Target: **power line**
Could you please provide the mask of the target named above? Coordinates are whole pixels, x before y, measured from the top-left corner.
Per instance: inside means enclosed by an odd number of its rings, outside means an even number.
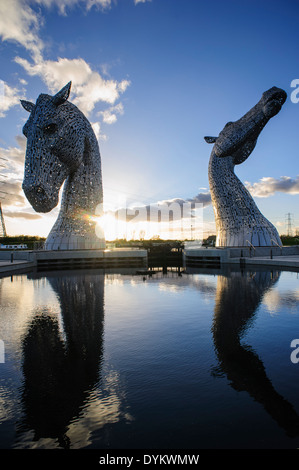
[[[287,232],[287,236],[291,236],[293,235],[292,224],[292,220],[293,214],[291,213],[287,213],[286,216]]]
[[[5,237],[7,236],[6,228],[5,225],[4,218],[1,205],[1,201],[0,204],[0,236]]]

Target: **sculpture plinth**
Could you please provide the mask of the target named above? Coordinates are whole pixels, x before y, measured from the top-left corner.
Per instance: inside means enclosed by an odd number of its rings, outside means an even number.
[[[60,211],[57,219],[45,242],[45,248],[51,250],[96,249],[105,248],[105,242],[104,235],[99,238],[99,231],[95,232],[95,215],[103,200],[101,161],[98,143],[90,123],[80,110],[68,101],[71,85],[71,81],[54,96],[40,94],[35,104],[22,100],[21,105],[31,114],[22,131],[27,138],[27,144],[23,185],[24,193],[35,211],[45,213],[50,211],[58,205],[60,188],[64,185]]]
[[[228,122],[218,137],[204,137],[208,143],[214,143],[209,162],[209,182],[215,217],[217,236],[216,247],[251,246],[270,246],[274,244],[282,245],[278,232],[274,226],[262,215],[250,194],[235,174],[234,169],[235,165],[241,164],[249,157],[255,146],[259,135],[269,120],[279,112],[287,96],[284,90],[274,87],[264,93],[260,101],[247,113],[239,120],[235,122]]]

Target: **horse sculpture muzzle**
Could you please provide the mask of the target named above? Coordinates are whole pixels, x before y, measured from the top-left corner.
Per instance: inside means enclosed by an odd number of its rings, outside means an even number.
[[[25,179],[23,183],[22,187],[27,199],[32,206],[36,212],[41,212],[46,213],[51,211],[58,203],[58,194],[49,193],[45,187],[41,184],[37,184],[33,181],[29,179]]]

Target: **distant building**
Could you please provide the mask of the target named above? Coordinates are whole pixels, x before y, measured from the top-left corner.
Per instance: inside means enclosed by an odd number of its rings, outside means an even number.
[[[12,245],[8,245],[0,244],[0,249],[26,249],[28,248],[26,244]]]

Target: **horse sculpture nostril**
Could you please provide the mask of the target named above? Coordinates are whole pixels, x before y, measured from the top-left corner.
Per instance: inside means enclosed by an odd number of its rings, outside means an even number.
[[[38,185],[35,189],[35,192],[38,197],[43,198],[45,197],[46,193],[43,187],[39,186]]]
[[[41,185],[38,185],[30,183],[25,183],[24,181],[23,185],[23,189],[25,194],[32,198],[36,197],[44,197],[46,193],[44,189]]]
[[[56,204],[47,192],[43,186],[28,182],[24,182],[22,187],[27,198],[30,203],[36,212],[48,212],[54,208]]]
[[[264,93],[265,100],[265,104],[273,102],[277,102],[283,105],[287,98],[287,94],[284,90],[279,88],[273,87],[273,88]]]

